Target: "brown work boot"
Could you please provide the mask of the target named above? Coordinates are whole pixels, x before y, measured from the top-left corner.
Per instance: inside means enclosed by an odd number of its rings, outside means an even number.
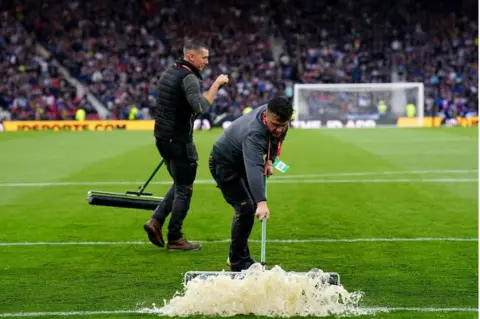
[[[149,240],[155,245],[160,247],[164,247],[165,243],[162,234],[162,225],[156,220],[152,218],[148,222],[144,224],[144,230],[147,232]]]
[[[168,241],[167,247],[169,251],[193,251],[200,250],[202,246],[199,244],[195,243],[191,243],[184,239],[185,238],[180,238],[180,239],[172,241]]]

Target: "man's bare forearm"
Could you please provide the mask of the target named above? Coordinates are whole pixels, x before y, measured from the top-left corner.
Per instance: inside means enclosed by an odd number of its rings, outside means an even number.
[[[214,82],[208,91],[204,92],[203,95],[208,101],[210,104],[211,105],[212,105],[220,87],[216,82]]]

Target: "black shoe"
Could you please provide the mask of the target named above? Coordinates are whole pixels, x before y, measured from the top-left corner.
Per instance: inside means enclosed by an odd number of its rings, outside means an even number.
[[[243,261],[237,264],[232,266],[230,262],[230,260],[228,257],[227,262],[233,272],[241,272],[242,270],[246,270],[250,268],[250,266],[256,263],[256,261],[251,258],[245,261]]]

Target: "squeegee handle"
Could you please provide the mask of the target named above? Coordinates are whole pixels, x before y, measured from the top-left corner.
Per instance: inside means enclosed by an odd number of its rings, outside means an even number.
[[[260,222],[262,223],[261,240],[261,264],[265,266],[266,254],[266,224],[267,222],[265,218]],[[267,177],[268,176],[264,175],[264,181],[265,197],[267,197]]]
[[[262,223],[262,227],[261,246],[261,264],[264,265],[265,265],[266,253],[266,231],[266,221],[264,218],[261,223]]]
[[[147,186],[150,182],[161,167],[164,163],[164,159],[162,159],[153,172],[147,180],[139,189],[138,196],[139,196],[143,193]]]

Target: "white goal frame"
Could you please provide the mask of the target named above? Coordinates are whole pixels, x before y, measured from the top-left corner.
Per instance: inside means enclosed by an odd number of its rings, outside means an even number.
[[[299,91],[306,89],[345,92],[359,92],[356,90],[360,90],[381,91],[386,89],[393,90],[397,89],[400,90],[418,88],[416,111],[417,113],[418,127],[424,127],[424,108],[425,104],[424,91],[424,84],[420,82],[393,82],[391,83],[346,83],[324,84],[320,83],[304,84],[294,84],[294,92],[293,99],[295,114],[299,114]],[[293,124],[299,119],[296,115]]]

